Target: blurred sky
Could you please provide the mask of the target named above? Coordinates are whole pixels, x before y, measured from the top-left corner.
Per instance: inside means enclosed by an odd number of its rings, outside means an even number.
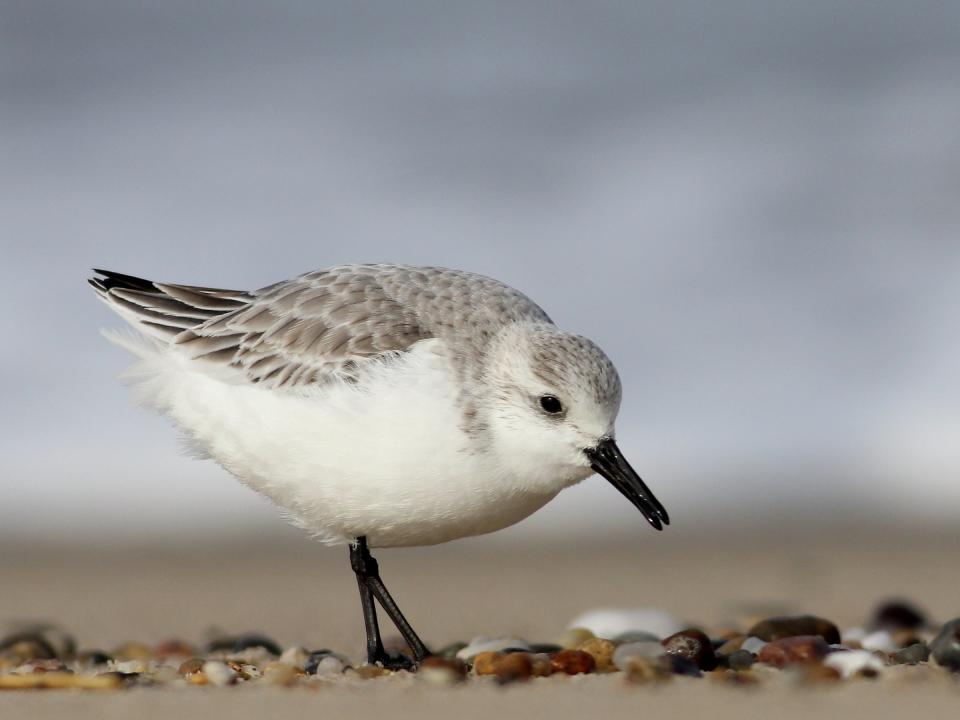
[[[84,281],[92,265],[174,282],[250,288],[343,261],[388,261],[461,267],[496,277],[530,294],[561,326],[593,337],[618,364],[626,390],[618,431],[622,446],[682,527],[709,519],[741,524],[819,517],[957,522],[960,511],[960,6],[954,2],[483,2],[280,2],[0,0],[0,274],[7,309],[0,316],[0,532],[23,535],[271,526],[275,512],[216,467],[184,458],[167,423],[134,406],[115,378],[128,359],[98,336],[98,329],[122,324],[95,300]],[[614,490],[596,477],[561,497],[523,526],[532,532],[642,523]]]

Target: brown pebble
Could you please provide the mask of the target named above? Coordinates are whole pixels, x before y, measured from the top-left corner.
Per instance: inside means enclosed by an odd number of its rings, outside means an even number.
[[[533,667],[531,657],[529,653],[521,652],[515,652],[502,655],[494,661],[495,675],[500,682],[503,683],[529,679],[533,673]]]
[[[758,661],[781,668],[789,665],[818,662],[830,652],[830,648],[821,636],[810,635],[784,638],[770,642],[759,650]]]
[[[264,681],[273,685],[289,686],[296,682],[299,674],[297,668],[287,663],[278,661],[272,661],[265,666],[262,673]]]
[[[197,657],[192,657],[182,662],[179,666],[178,671],[180,674],[185,676],[200,672],[205,661],[201,658]]]
[[[554,673],[553,663],[548,653],[535,653],[531,655],[532,673],[534,677],[547,677]]]
[[[491,651],[487,651],[479,653],[473,657],[473,671],[475,675],[496,675],[496,663],[498,658],[502,656],[502,653]]]
[[[598,638],[593,638],[580,644],[577,649],[591,655],[595,661],[596,671],[602,673],[615,671],[616,668],[613,662],[613,656],[616,649],[616,644],[609,640]]]
[[[364,664],[354,669],[353,672],[362,679],[367,680],[376,678],[392,674],[390,670],[377,665]]]
[[[705,633],[696,629],[689,629],[674,634],[663,640],[662,644],[667,654],[679,656],[687,659],[697,665],[700,669],[709,671],[715,669],[717,665],[717,660],[712,643]]]
[[[588,653],[578,650],[573,650],[567,649],[550,655],[551,660],[554,672],[572,675],[594,672],[596,665],[594,658]]]
[[[121,645],[113,650],[111,654],[113,658],[120,661],[133,660],[146,660],[153,659],[153,649],[143,643],[129,642]]]
[[[836,644],[841,642],[839,631],[835,624],[825,619],[810,615],[803,615],[799,616],[785,616],[768,618],[757,623],[748,631],[747,635],[757,637],[768,642],[790,637],[807,636],[819,636],[829,644]]]

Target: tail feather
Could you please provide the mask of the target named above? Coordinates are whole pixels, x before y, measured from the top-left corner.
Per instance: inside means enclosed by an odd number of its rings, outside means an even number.
[[[95,269],[96,275],[88,280],[100,299],[131,325],[148,337],[165,344],[184,331],[197,326],[213,318],[247,306],[253,298],[249,292],[159,283],[133,276],[107,270]]]

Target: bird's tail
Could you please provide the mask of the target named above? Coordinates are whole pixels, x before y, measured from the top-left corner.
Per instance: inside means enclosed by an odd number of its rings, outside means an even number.
[[[246,306],[254,299],[250,292],[209,288],[155,282],[111,271],[95,269],[96,275],[88,280],[100,299],[137,330],[155,343],[167,346],[174,337],[211,319]],[[141,357],[145,350],[144,344],[123,333],[104,333],[113,342]]]

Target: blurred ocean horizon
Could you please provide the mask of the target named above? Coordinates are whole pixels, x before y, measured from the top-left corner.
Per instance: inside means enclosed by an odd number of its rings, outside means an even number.
[[[98,335],[99,328],[122,326],[84,284],[93,266],[174,282],[248,289],[338,263],[388,261],[456,267],[491,275],[529,294],[563,327],[595,339],[618,365],[625,389],[617,436],[629,459],[672,513],[676,527],[868,523],[895,527],[960,521],[960,115],[960,4],[930,2],[758,2],[446,3],[162,2],[0,0],[0,275],[7,298],[0,363],[0,536],[78,538],[140,533],[270,531],[279,514],[213,464],[185,458],[167,422],[135,407],[116,376],[130,361]],[[594,477],[551,503],[514,531],[524,537],[609,530],[644,533],[634,508]]]

